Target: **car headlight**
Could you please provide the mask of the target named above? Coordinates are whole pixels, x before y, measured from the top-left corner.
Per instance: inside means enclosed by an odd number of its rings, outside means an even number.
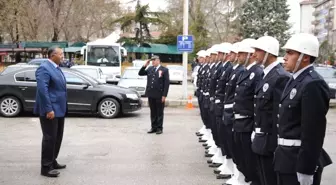
[[[139,99],[138,95],[136,94],[126,94],[126,97],[130,99],[136,100]]]
[[[328,84],[330,88],[336,89],[336,83],[330,83]]]

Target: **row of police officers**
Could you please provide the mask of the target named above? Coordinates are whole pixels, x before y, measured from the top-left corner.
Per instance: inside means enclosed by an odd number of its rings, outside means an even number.
[[[202,50],[197,53],[200,65],[196,82],[196,95],[199,101],[201,116],[204,126],[196,133],[206,149],[205,156],[211,158],[207,161],[210,167],[214,167],[218,179],[228,179],[224,184],[239,185],[320,185],[322,172],[324,167],[331,164],[331,160],[322,147],[326,130],[326,117],[329,107],[329,87],[319,74],[314,69],[313,64],[319,52],[319,44],[317,38],[310,34],[301,33],[292,36],[287,42],[283,48],[286,52],[283,67],[277,60],[279,53],[279,41],[272,36],[263,36],[256,40],[249,38],[234,44],[227,43],[217,44],[206,50]]]

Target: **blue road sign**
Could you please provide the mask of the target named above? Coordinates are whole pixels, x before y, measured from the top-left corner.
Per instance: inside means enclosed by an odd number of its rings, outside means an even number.
[[[177,50],[180,52],[192,52],[194,48],[194,44],[193,37],[192,35],[180,35],[178,36],[177,37]]]

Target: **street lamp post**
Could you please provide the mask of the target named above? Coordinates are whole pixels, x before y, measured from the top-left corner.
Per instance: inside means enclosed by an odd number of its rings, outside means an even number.
[[[183,84],[183,99],[187,99],[188,93],[187,77],[188,67],[188,54],[187,52],[183,52],[183,67],[185,72],[184,74],[183,81],[182,86]],[[183,23],[183,35],[188,35],[188,28],[189,6],[189,0],[184,0]]]

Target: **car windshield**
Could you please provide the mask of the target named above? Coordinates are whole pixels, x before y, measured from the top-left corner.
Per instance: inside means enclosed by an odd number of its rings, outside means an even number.
[[[336,70],[332,68],[328,68],[316,67],[315,70],[324,78],[336,78]]]
[[[96,79],[99,78],[98,74],[96,69],[91,69],[79,68],[75,68],[85,74],[90,75],[88,76],[92,77]]]
[[[88,65],[101,66],[118,66],[120,65],[120,61],[119,56],[120,56],[119,47],[117,46],[88,46],[87,55],[87,63]]]
[[[139,70],[135,69],[126,69],[124,72],[124,73],[122,77],[124,79],[146,79],[146,76],[139,76],[138,74]]]

